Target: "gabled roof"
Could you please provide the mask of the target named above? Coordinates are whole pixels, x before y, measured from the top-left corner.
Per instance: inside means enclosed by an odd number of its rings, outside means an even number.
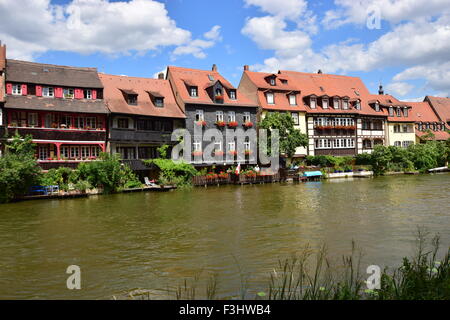
[[[63,66],[45,64],[30,62],[7,59],[6,64],[6,81],[11,82],[26,83],[48,85],[65,87],[84,88],[90,88],[94,89],[103,87],[98,77],[97,68],[86,68]]]
[[[428,102],[408,102],[408,103],[412,108],[412,115],[416,123],[417,122],[441,122],[437,116]]]
[[[112,113],[116,113],[147,116],[182,118],[186,118],[177,104],[168,80],[131,77],[104,74],[100,73],[99,77],[104,87],[104,99],[108,108]],[[131,92],[138,95],[137,105],[129,105],[121,92]],[[156,93],[164,98],[164,107],[158,107],[155,106],[150,96],[150,93]]]
[[[260,72],[256,72],[245,70],[244,72],[248,77],[253,84],[260,89],[274,90],[285,91],[291,91],[298,90],[291,83],[289,77],[285,75],[275,74]],[[266,79],[270,77],[275,77],[275,86],[268,83]],[[287,83],[280,82],[286,79]]]
[[[445,141],[450,138],[450,134],[448,132],[444,131],[431,131],[434,135],[434,140],[441,141]],[[420,131],[416,130],[416,136],[423,139],[423,136],[427,135],[429,133],[426,131]],[[427,140],[433,140],[431,139],[424,139]]]
[[[450,98],[436,97],[430,96],[426,96],[424,99],[429,101],[432,107],[438,116],[442,121],[446,122],[450,121]]]
[[[169,66],[168,69],[168,78],[173,80],[174,89],[178,94],[183,103],[188,104],[202,104],[217,105],[208,93],[207,88],[219,81],[225,88],[234,89],[234,88],[221,74],[216,71],[209,71]],[[224,93],[224,98],[222,106],[233,106],[256,107],[256,105],[247,97],[237,89],[236,100],[230,99],[228,95]],[[198,86],[198,97],[191,97],[186,87],[187,86]],[[210,80],[209,75],[213,77],[213,81]]]

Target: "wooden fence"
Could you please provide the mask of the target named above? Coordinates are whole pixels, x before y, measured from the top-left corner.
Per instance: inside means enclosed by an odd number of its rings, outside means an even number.
[[[193,177],[193,186],[211,186],[215,185],[236,184],[258,184],[279,182],[281,181],[281,177],[279,173],[272,175],[259,175],[253,176],[242,174],[238,175],[230,174],[227,178],[223,178],[212,176],[197,176]]]

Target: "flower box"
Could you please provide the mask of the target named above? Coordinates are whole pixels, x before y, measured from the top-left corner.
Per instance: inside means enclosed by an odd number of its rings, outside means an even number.
[[[246,156],[248,156],[254,153],[253,152],[252,150],[245,150],[244,152]]]
[[[216,124],[216,126],[221,127],[225,127],[227,125],[226,122],[222,121],[218,121],[214,124]]]
[[[216,95],[215,98],[217,100],[224,100],[224,99],[223,95]]]
[[[228,127],[232,128],[236,128],[238,125],[239,124],[235,121],[231,122],[229,122],[228,125]]]
[[[229,178],[229,174],[224,172],[220,172],[218,176],[219,179],[227,179]]]
[[[237,151],[229,151],[229,154],[233,156],[236,156],[237,155]]]
[[[222,151],[214,151],[214,156],[223,156],[224,154],[224,152]]]
[[[207,124],[207,122],[203,120],[199,121],[196,121],[196,125],[199,126],[205,127]]]
[[[195,157],[202,156],[203,154],[203,152],[201,151],[196,151],[192,152],[192,155]]]
[[[253,123],[251,122],[246,122],[242,125],[246,128],[252,128],[253,127]]]

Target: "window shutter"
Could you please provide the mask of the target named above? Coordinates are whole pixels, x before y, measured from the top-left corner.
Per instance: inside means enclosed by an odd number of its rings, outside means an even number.
[[[21,87],[22,95],[26,96],[27,94],[27,86],[26,84],[22,84]]]
[[[58,87],[54,89],[55,93],[55,97],[58,98],[62,98],[63,96],[63,89],[59,87]]]
[[[7,83],[6,86],[6,93],[9,95],[13,94],[12,93],[12,85],[11,83]]]
[[[92,90],[92,99],[95,100],[97,99],[97,90]]]
[[[75,89],[75,99],[83,99],[83,90],[81,89]]]
[[[42,97],[42,86],[37,85],[36,88],[36,96],[41,97]]]

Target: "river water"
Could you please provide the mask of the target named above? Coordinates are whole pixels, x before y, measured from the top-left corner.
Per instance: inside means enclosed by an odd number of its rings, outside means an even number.
[[[326,243],[330,256],[335,257],[349,253],[352,239],[363,251],[363,265],[398,266],[403,256],[411,255],[417,241],[416,227],[424,227],[433,234],[440,233],[443,246],[450,246],[450,174],[403,176],[279,185],[281,184],[214,187],[164,193],[140,193],[97,196],[86,199],[35,201],[0,205],[0,299],[44,299],[108,299],[123,292],[137,288],[153,289],[157,298],[158,293],[177,286],[197,275],[217,275],[218,297],[229,298],[238,295],[243,282],[250,292],[266,288],[268,275],[279,260],[291,256],[308,244],[315,249]],[[68,290],[66,286],[66,270],[69,265],[77,265],[81,267],[82,290]]]

